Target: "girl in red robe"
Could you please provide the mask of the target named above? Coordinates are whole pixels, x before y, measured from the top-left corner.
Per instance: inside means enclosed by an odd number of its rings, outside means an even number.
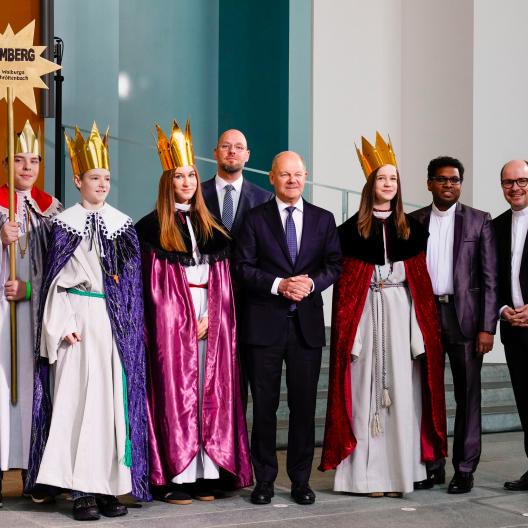
[[[375,495],[399,496],[413,490],[413,482],[426,479],[425,461],[438,459],[446,454],[446,427],[444,389],[444,361],[434,298],[425,260],[427,231],[403,212],[399,175],[391,145],[384,142],[379,133],[375,148],[363,138],[363,155],[358,151],[367,179],[362,194],[359,212],[338,228],[344,257],[342,276],[334,288],[329,397],[321,470],[337,468],[334,490]]]

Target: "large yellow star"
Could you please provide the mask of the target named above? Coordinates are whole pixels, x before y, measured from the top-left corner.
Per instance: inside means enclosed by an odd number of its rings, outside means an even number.
[[[57,70],[61,67],[41,56],[46,47],[33,45],[35,22],[34,20],[16,34],[8,24],[4,33],[0,35],[0,101],[7,97],[7,87],[12,87],[14,99],[19,98],[33,113],[37,113],[34,88],[48,89],[41,76]]]

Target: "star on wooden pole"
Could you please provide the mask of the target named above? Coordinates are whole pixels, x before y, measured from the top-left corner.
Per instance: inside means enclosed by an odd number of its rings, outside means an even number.
[[[8,109],[7,116],[8,148],[9,221],[13,222],[15,217],[14,204],[14,126],[13,103],[16,98],[20,99],[33,113],[37,113],[34,89],[39,88],[47,89],[46,84],[42,81],[41,76],[60,69],[60,66],[40,56],[47,47],[33,45],[35,22],[34,20],[15,34],[9,24],[4,33],[0,35],[0,101],[6,99]],[[11,356],[11,404],[16,405],[18,401],[18,367],[16,301],[10,301]],[[12,242],[9,248],[10,271],[9,276],[11,280],[16,280],[16,242]]]
[[[4,33],[0,35],[0,101],[7,98],[7,88],[11,87],[13,91],[13,100],[20,99],[33,113],[37,112],[34,88],[49,89],[40,77],[59,69],[60,66],[40,56],[47,47],[33,45],[35,22],[34,20],[15,34],[9,24]]]

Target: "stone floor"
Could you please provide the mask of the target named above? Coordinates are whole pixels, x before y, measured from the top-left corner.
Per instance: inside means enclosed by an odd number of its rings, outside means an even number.
[[[502,485],[505,480],[519,477],[528,467],[522,444],[522,433],[502,433],[483,436],[483,455],[476,477],[476,486],[472,493],[460,496],[446,495],[446,484],[429,491],[415,492],[402,499],[383,498],[379,499],[332,493],[333,474],[313,471],[312,485],[317,494],[315,505],[301,507],[292,502],[289,496],[289,483],[283,468],[276,484],[276,495],[270,506],[254,506],[249,501],[249,490],[242,491],[239,495],[209,503],[194,502],[191,506],[175,506],[157,502],[145,505],[140,509],[130,509],[128,516],[112,520],[103,518],[96,525],[107,525],[112,528],[195,528],[238,527],[247,526],[253,528],[320,528],[324,527],[383,528],[404,528],[411,527],[446,528],[465,527],[469,528],[528,527],[528,492],[506,492]],[[10,471],[6,476],[4,486],[4,508],[0,510],[0,528],[80,526],[72,518],[70,511],[71,503],[60,499],[57,504],[38,507],[20,496],[19,473]],[[280,452],[280,465],[284,468],[285,452]],[[448,480],[453,471],[448,470]],[[316,461],[321,453],[318,449]]]

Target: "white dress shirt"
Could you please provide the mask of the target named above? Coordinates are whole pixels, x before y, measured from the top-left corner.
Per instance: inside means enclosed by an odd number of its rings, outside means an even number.
[[[518,211],[512,211],[512,227],[511,250],[512,257],[511,266],[511,287],[513,307],[518,308],[524,306],[526,303],[522,296],[519,278],[521,264],[526,237],[528,230],[528,207]]]
[[[302,197],[293,205],[295,208],[292,215],[296,230],[297,246],[297,250],[299,253],[300,248],[303,224],[303,200]],[[288,217],[288,213],[285,209],[291,205],[282,201],[277,197],[275,196],[284,231],[286,231],[286,221]],[[271,293],[278,296],[278,286],[283,277],[277,277],[274,282],[271,289]],[[312,287],[311,292],[314,288],[313,280],[312,282]]]
[[[430,235],[428,239],[427,252],[426,258],[427,262],[427,266],[431,280],[434,294],[437,295],[451,295],[454,293],[453,278],[453,256],[454,234],[456,203],[445,211],[441,211],[433,203],[430,218],[429,231]]]
[[[233,182],[229,182],[223,179],[217,174],[215,177],[215,183],[219,206],[220,212],[220,219],[223,212],[223,207],[225,195],[226,194],[225,187],[230,184],[235,188],[231,191],[231,195],[233,200],[233,219],[235,218],[239,201],[240,200],[242,184],[243,184],[243,175]]]

